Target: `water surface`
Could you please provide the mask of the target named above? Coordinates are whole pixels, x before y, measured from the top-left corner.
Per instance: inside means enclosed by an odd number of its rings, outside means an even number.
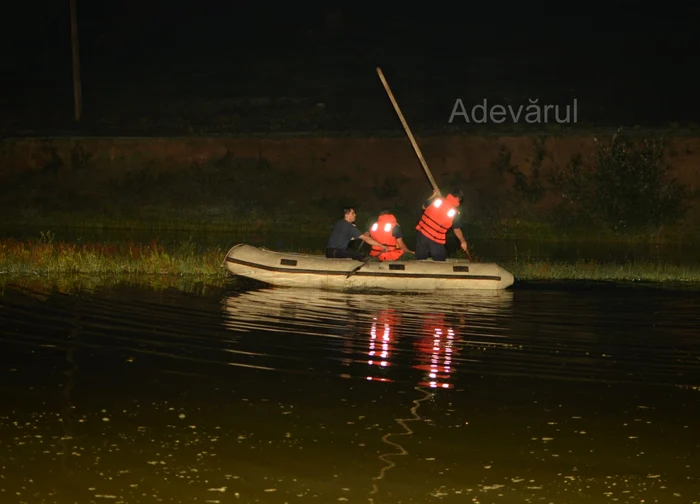
[[[698,427],[700,390],[699,289],[670,288],[529,286],[502,292],[439,295],[347,294],[308,290],[241,287],[233,282],[224,288],[158,289],[128,285],[67,291],[40,284],[6,287],[0,298],[0,380],[4,400],[0,415],[0,502],[35,503],[113,502],[254,502],[497,503],[699,502],[700,438]]]

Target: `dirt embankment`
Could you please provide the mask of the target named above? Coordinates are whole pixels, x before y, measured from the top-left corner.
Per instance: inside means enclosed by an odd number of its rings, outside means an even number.
[[[309,201],[322,202],[329,209],[335,202],[350,201],[373,208],[386,205],[414,206],[431,192],[430,184],[406,136],[391,138],[338,138],[334,137],[242,138],[219,137],[147,138],[143,137],[93,138],[7,139],[0,143],[0,179],[6,196],[16,187],[39,189],[31,180],[51,178],[52,182],[40,190],[71,190],[72,195],[111,196],[104,192],[138,176],[157,181],[178,174],[183,176],[195,169],[215,186],[218,180],[229,183],[231,198],[242,197],[287,211]],[[526,178],[539,173],[542,180],[580,154],[584,164],[590,162],[597,146],[594,135],[566,136],[517,136],[495,137],[454,135],[416,139],[436,180],[444,192],[455,185],[462,187],[470,214],[474,216],[500,205],[513,190],[518,171]],[[700,137],[676,137],[667,139],[666,155],[676,178],[696,195],[700,184]],[[551,203],[551,196],[536,204],[545,206]]]

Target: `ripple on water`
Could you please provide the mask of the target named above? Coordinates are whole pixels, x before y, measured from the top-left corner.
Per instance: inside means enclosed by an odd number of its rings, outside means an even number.
[[[45,291],[36,296],[6,291],[0,299],[0,350],[6,405],[0,414],[1,465],[0,492],[20,502],[213,502],[356,501],[360,500],[442,502],[596,502],[600,499],[634,502],[692,501],[700,487],[696,476],[700,443],[691,419],[697,417],[698,368],[697,305],[688,297],[650,291],[631,299],[629,291],[587,292],[532,290],[452,295],[350,294],[291,289],[263,289],[203,296],[133,290],[84,293],[74,296]]]

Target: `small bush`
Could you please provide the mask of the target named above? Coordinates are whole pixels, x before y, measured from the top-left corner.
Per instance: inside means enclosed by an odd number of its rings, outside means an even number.
[[[608,144],[599,144],[590,167],[585,166],[580,156],[573,159],[566,168],[557,173],[552,179],[552,185],[561,195],[561,204],[555,212],[558,223],[566,225],[580,225],[601,226],[615,232],[635,232],[656,230],[662,226],[674,224],[686,214],[688,194],[686,188],[671,177],[672,168],[664,159],[663,139],[644,139],[637,144],[624,136],[619,129]]]

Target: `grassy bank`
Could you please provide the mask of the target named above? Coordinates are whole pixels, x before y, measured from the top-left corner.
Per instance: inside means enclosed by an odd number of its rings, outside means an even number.
[[[346,145],[327,146],[326,154],[312,143],[283,148],[272,144],[255,156],[237,144],[216,143],[218,150],[208,143],[191,144],[183,138],[148,147],[148,143],[129,144],[113,151],[107,146],[82,139],[71,145],[50,140],[30,144],[33,156],[24,168],[4,176],[3,185],[8,188],[0,203],[0,227],[18,226],[45,229],[95,229],[277,233],[281,231],[326,235],[345,204],[358,206],[358,227],[369,228],[381,206],[390,206],[410,241],[414,223],[420,218],[420,204],[427,195],[423,179],[412,179],[393,167],[384,173],[360,160],[327,161],[335,156],[347,158]],[[568,154],[568,149],[580,149],[577,143],[547,143],[547,137],[532,137],[524,143],[515,140],[485,147],[475,143],[484,159],[466,171],[455,165],[440,176],[443,189],[456,185],[466,190],[463,210],[467,237],[479,239],[527,239],[556,242],[684,243],[700,237],[700,193],[695,184],[680,184],[667,160],[681,155],[662,138],[641,138],[616,132],[611,140],[587,147],[584,153]],[[376,146],[375,158],[393,153]],[[686,158],[683,170],[693,169]],[[696,144],[682,144],[687,151]],[[170,155],[177,166],[171,167]]]
[[[253,211],[253,215],[239,214],[208,214],[204,208],[199,211],[185,212],[166,211],[162,213],[145,217],[131,216],[117,217],[86,212],[58,212],[30,218],[7,215],[0,217],[0,229],[15,229],[19,227],[33,229],[49,229],[83,233],[87,235],[98,231],[169,232],[192,233],[220,233],[243,234],[259,233],[268,235],[293,233],[308,236],[327,237],[333,223],[337,218],[337,211],[320,212],[316,210],[305,212],[267,215]],[[672,244],[699,243],[700,227],[684,223],[645,231],[618,233],[606,229],[578,226],[565,229],[546,221],[526,218],[518,219],[506,218],[494,221],[468,221],[464,227],[465,235],[471,240],[528,240],[554,242],[653,244]],[[415,242],[415,232],[412,224],[418,219],[417,212],[402,208],[394,213],[404,229],[404,233],[409,243]],[[359,228],[371,222],[377,215],[360,207],[358,214]]]
[[[218,247],[203,248],[191,242],[186,242],[169,249],[155,241],[148,243],[123,243],[118,245],[98,243],[77,244],[60,242],[2,240],[0,244],[0,271],[5,275],[11,276],[30,275],[44,275],[49,276],[71,274],[104,275],[151,275],[208,277],[222,276],[224,271],[221,266],[226,251]]]
[[[652,261],[631,261],[620,263],[605,263],[583,260],[571,262],[538,261],[519,260],[502,262],[501,266],[514,274],[517,279],[525,281],[532,280],[545,280],[568,281],[582,280],[616,282],[638,281],[655,282],[685,282],[700,283],[700,264],[691,266],[677,265]]]
[[[178,284],[184,279],[191,283],[204,282],[211,285],[222,285],[231,280],[222,264],[227,250],[217,246],[203,247],[189,241],[168,247],[155,241],[148,243],[124,243],[118,244],[88,243],[80,244],[50,241],[44,237],[40,240],[32,241],[0,240],[0,276],[5,284],[22,278],[67,279],[79,277],[91,278],[93,283],[108,279],[125,279],[136,283],[171,282]],[[700,282],[700,265],[681,265],[651,261],[599,262],[590,260],[564,261],[534,260],[529,257],[500,262],[521,281],[536,280],[560,281],[579,280],[603,281]],[[297,252],[321,254],[320,250],[297,250]]]

